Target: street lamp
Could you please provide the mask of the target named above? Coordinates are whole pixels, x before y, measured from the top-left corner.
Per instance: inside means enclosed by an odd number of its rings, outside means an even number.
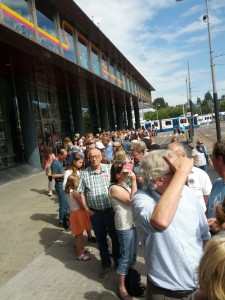
[[[158,107],[160,107],[160,104],[156,104],[156,108],[157,120],[159,120],[158,111]]]
[[[207,15],[203,16],[203,21],[207,22],[208,31],[209,47],[210,61],[211,73],[213,90],[213,94],[214,108],[216,125],[217,139],[218,142],[222,141],[221,140],[221,132],[219,116],[218,101],[218,95],[217,95],[215,79],[214,72],[214,63],[213,59],[214,59],[213,55],[212,44],[211,33],[209,16],[208,5],[208,0],[205,0],[206,10],[206,14]],[[176,2],[179,2],[184,0],[176,0]]]
[[[188,81],[187,76],[182,76],[180,77],[176,77],[175,80],[183,78],[185,78],[186,84],[186,96],[187,104],[189,104],[189,96]],[[183,104],[183,110],[184,112],[184,102]],[[185,115],[185,114],[183,111],[184,117]]]

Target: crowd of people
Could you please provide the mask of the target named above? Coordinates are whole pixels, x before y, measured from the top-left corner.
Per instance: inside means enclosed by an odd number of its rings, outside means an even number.
[[[89,261],[91,257],[91,249],[84,246],[83,233],[87,231],[88,241],[97,243],[101,261],[101,268],[100,277],[105,277],[112,269],[112,262],[117,270],[118,276],[118,284],[117,295],[120,299],[127,300],[134,299],[127,292],[125,279],[130,269],[134,269],[138,252],[138,246],[140,242],[144,250],[145,268],[147,276],[146,300],[180,299],[205,300],[225,300],[225,239],[223,235],[225,231],[225,142],[218,142],[214,145],[211,161],[201,138],[197,140],[197,144],[189,159],[184,146],[177,138],[173,139],[166,149],[162,149],[155,141],[152,133],[144,129],[138,130],[125,130],[94,135],[90,133],[83,137],[76,133],[73,140],[68,137],[64,139],[64,146],[55,157],[50,146],[46,149],[44,157],[45,168],[48,179],[48,195],[52,196],[52,180],[54,179],[59,202],[59,226],[70,231],[75,238],[76,258],[80,261]],[[207,173],[206,165],[212,165],[220,177],[213,185]],[[220,258],[216,257],[215,253],[220,253]],[[108,242],[110,237],[111,249]]]

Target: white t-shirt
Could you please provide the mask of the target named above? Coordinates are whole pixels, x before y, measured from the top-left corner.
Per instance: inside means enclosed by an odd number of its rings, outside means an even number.
[[[70,175],[72,175],[72,171],[73,170],[69,169],[65,171],[64,176],[63,184],[63,188],[65,191],[65,185],[66,187],[67,180]],[[80,178],[80,172],[81,171],[77,170],[77,174]]]
[[[73,196],[73,190],[71,190],[70,194],[67,194],[67,202],[70,209],[70,211],[76,211],[80,209],[80,207],[77,202],[75,198]]]
[[[200,152],[195,148],[192,151],[192,152],[191,156],[194,157],[194,166],[199,167],[207,164],[205,156],[205,154]],[[206,149],[205,150],[206,152]]]
[[[192,189],[193,189],[201,204],[205,213],[206,209],[206,206],[205,201],[203,196],[206,195],[210,195],[212,187],[212,184],[210,179],[207,173],[199,168],[193,167],[191,172],[188,176],[188,186]]]

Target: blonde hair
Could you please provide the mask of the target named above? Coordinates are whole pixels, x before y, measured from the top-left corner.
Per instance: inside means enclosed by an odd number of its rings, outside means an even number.
[[[68,194],[70,194],[70,191],[73,190],[77,190],[77,189],[79,182],[80,179],[78,175],[70,175],[67,180],[65,188],[65,192]]]
[[[114,162],[122,162],[126,161],[126,152],[124,150],[120,150],[116,152],[115,153],[113,159]]]
[[[221,236],[218,236],[210,240],[206,245],[203,256],[201,258],[198,270],[198,277],[200,288],[206,295],[208,299],[213,300],[220,300],[225,299],[225,235]]]

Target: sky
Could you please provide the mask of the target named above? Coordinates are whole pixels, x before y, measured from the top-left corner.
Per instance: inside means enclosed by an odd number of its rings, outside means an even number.
[[[74,0],[77,4],[85,13],[123,54],[154,88],[156,91],[152,92],[152,100],[161,97],[171,106],[187,103],[187,97],[186,78],[188,81],[188,62],[189,64],[189,69],[192,100],[194,104],[198,97],[203,101],[205,93],[209,91],[213,94],[213,90],[210,64],[209,43],[207,22],[203,22],[203,16],[206,15],[206,0],[185,0],[178,2],[173,0]],[[225,0],[208,0],[208,4],[214,66],[215,90],[218,94],[219,99],[225,92]]]

